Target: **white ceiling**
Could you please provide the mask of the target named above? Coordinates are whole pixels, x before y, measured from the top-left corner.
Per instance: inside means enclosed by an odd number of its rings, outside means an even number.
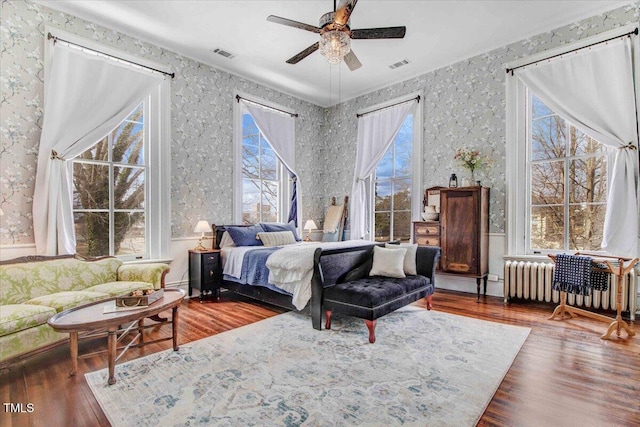
[[[632,2],[628,0],[610,1],[582,0],[528,1],[489,1],[477,0],[455,1],[405,1],[359,0],[351,17],[351,29],[406,25],[406,38],[391,40],[352,40],[352,49],[364,66],[352,72],[342,63],[332,67],[317,51],[296,65],[286,64],[286,60],[318,40],[317,34],[269,22],[265,19],[272,14],[317,26],[321,15],[333,9],[333,0],[266,1],[176,0],[38,0],[42,5],[83,18],[165,48],[210,65],[250,79],[321,106],[325,107],[448,65],[467,58]],[[216,47],[237,55],[230,60],[213,53]],[[389,65],[408,58],[410,64],[394,70]]]

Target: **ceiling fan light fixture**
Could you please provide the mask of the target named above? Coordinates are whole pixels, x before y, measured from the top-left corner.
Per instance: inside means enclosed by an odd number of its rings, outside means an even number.
[[[330,30],[332,31],[327,31],[322,34],[320,39],[319,46],[320,53],[325,56],[329,63],[334,64],[338,64],[344,57],[344,56],[350,52],[350,37],[346,32],[338,30]]]

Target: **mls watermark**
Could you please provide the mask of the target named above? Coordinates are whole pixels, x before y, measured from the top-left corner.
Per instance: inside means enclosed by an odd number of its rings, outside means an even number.
[[[3,408],[5,413],[32,413],[35,411],[35,407],[33,403],[11,403],[3,402]]]

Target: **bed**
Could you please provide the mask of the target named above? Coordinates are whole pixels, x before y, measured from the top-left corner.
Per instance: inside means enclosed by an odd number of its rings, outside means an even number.
[[[309,243],[301,242],[284,246],[267,247],[258,245],[248,246],[230,246],[224,243],[229,241],[227,230],[252,226],[240,225],[214,226],[216,249],[220,249],[224,272],[221,287],[238,294],[287,309],[309,311],[312,317],[312,324],[315,329],[321,329],[322,292],[324,288],[340,282],[349,271],[362,264],[371,257],[375,243],[366,241],[313,242]],[[277,285],[269,282],[269,262],[272,271],[280,269],[279,273],[286,281]],[[286,285],[291,274],[294,282],[298,279],[306,283],[302,290]],[[290,267],[290,262],[297,262]]]

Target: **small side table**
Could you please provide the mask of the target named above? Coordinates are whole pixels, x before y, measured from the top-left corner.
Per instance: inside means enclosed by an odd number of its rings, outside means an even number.
[[[184,291],[177,289],[165,289],[163,297],[149,306],[129,310],[104,313],[105,306],[114,304],[115,297],[105,301],[99,301],[65,310],[55,315],[48,320],[48,324],[57,332],[68,332],[70,336],[70,350],[72,366],[69,376],[74,376],[78,371],[78,343],[81,332],[83,338],[107,337],[108,373],[108,385],[115,384],[115,366],[118,359],[131,347],[139,347],[167,340],[173,340],[173,350],[178,352],[178,324],[179,320],[178,309],[184,298]],[[172,337],[161,338],[151,341],[144,341],[144,330],[168,323],[172,323]],[[144,318],[156,316],[161,312],[168,309],[172,309],[172,320],[144,326]],[[137,335],[124,347],[117,347],[121,340],[130,331],[137,331]],[[123,329],[121,325],[130,325]],[[121,354],[117,355],[119,349]]]
[[[220,256],[220,250],[213,250],[201,251],[189,250],[189,280],[188,293],[190,297],[194,288],[200,290],[200,303],[208,296],[212,294],[217,301],[220,295],[220,288],[222,281],[222,268]]]

